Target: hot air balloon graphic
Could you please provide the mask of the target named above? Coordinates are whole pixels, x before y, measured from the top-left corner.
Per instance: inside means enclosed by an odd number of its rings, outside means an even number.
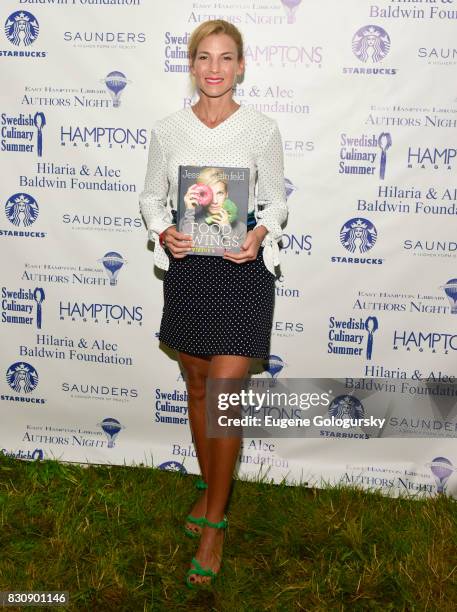
[[[117,436],[121,430],[125,428],[118,420],[110,417],[109,418],[105,418],[102,422],[98,424],[102,429],[106,435],[108,439],[108,448],[112,448],[115,446],[114,441]]]
[[[118,108],[120,105],[120,97],[122,92],[126,86],[129,81],[123,73],[119,71],[112,71],[105,77],[104,82],[112,97],[113,101],[113,107]]]
[[[284,361],[279,356],[275,355],[269,355],[269,357],[264,363],[264,367],[266,371],[270,374],[272,378],[275,378],[284,367]]]
[[[115,286],[117,283],[117,277],[122,266],[127,263],[119,253],[115,252],[107,252],[98,262],[103,264],[107,273],[111,286]]]
[[[430,469],[435,478],[437,485],[437,491],[440,495],[444,492],[446,485],[447,481],[451,475],[456,469],[453,465],[447,458],[443,457],[435,457],[430,463],[426,464]]]
[[[287,178],[285,178],[285,182],[286,198],[288,200],[291,194],[292,195],[297,189],[297,187],[293,184],[291,180]]]
[[[452,279],[448,280],[446,284],[442,286],[449,300],[451,307],[451,314],[457,314],[457,277]]]
[[[300,5],[302,0],[281,0],[282,3],[286,10],[287,17],[287,21],[290,25],[290,23],[295,23],[295,15],[299,5]]]

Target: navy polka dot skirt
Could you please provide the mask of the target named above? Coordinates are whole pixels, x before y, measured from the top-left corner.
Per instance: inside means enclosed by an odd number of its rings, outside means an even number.
[[[238,355],[266,359],[270,352],[270,338],[273,319],[275,288],[275,277],[266,269],[262,256],[263,248],[261,247],[255,260],[240,265],[220,257],[187,255],[184,259],[177,259],[167,250],[170,265],[164,276],[164,304],[159,336],[159,340],[174,350],[196,355]]]

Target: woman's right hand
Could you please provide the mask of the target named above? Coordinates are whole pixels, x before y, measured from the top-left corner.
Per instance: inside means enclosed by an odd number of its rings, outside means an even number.
[[[178,231],[174,225],[172,225],[165,230],[163,234],[163,243],[166,248],[169,249],[173,256],[178,259],[186,256],[192,246],[192,236]]]
[[[193,183],[188,189],[184,197],[184,202],[186,209],[190,209],[192,210],[196,208],[199,204],[198,197],[197,199],[198,193],[198,185]]]

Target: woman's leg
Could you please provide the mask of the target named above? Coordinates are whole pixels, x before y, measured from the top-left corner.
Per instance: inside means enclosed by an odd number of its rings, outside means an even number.
[[[208,445],[207,472],[208,489],[206,518],[212,522],[219,522],[223,519],[229,495],[236,463],[239,451],[241,439],[236,437],[228,438],[210,438],[206,441]],[[203,528],[199,547],[195,556],[202,566],[211,569],[215,572],[219,570],[221,561],[224,530],[207,526]],[[251,359],[248,357],[228,355],[218,355],[211,358],[208,374],[209,379],[243,379],[247,377]],[[190,577],[192,582],[208,582],[210,578],[194,574]],[[206,410],[212,409],[207,406]]]
[[[204,480],[208,483],[208,451],[206,435],[206,422],[205,399],[206,381],[210,364],[210,358],[195,356],[180,352],[178,354],[180,363],[184,372],[188,394],[188,410],[190,425],[201,473]],[[204,490],[191,510],[191,515],[197,518],[205,516],[207,500],[207,490]],[[193,523],[187,522],[186,527],[196,533],[201,533],[201,527]]]

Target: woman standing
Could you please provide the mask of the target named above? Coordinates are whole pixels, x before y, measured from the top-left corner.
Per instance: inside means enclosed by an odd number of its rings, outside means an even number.
[[[164,305],[159,337],[160,341],[176,350],[184,373],[188,392],[190,424],[203,481],[198,482],[203,492],[187,518],[186,532],[201,537],[187,577],[188,586],[211,582],[220,569],[224,529],[227,525],[225,512],[240,444],[240,438],[209,438],[206,434],[206,414],[205,395],[207,379],[242,379],[247,377],[252,358],[268,358],[274,303],[275,265],[279,264],[277,243],[282,233],[281,225],[287,217],[284,177],[282,141],[276,122],[249,106],[240,106],[231,98],[238,79],[244,72],[243,40],[237,28],[223,19],[203,22],[192,34],[188,47],[191,74],[199,91],[199,101],[192,107],[186,107],[157,122],[152,130],[144,192],[140,196],[140,208],[147,225],[149,238],[155,242],[154,257],[156,265],[164,270]],[[248,227],[253,227],[247,234],[240,253],[227,253],[222,257],[188,255],[192,237],[176,230],[174,215],[177,203],[179,165],[250,168]],[[257,195],[253,192],[257,181]]]

